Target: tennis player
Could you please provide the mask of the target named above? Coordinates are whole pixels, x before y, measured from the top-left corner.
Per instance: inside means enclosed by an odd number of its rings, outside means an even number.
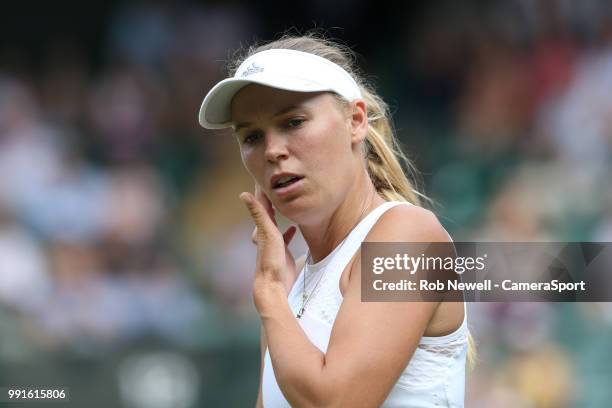
[[[361,302],[360,243],[365,242],[450,242],[450,238],[433,213],[419,206],[419,195],[400,164],[407,161],[394,136],[387,106],[357,71],[351,50],[315,35],[285,37],[258,47],[252,47],[230,67],[230,77],[216,84],[205,97],[198,117],[202,126],[212,129],[232,127],[238,140],[242,162],[256,183],[254,194],[245,191],[240,196],[256,225],[253,238],[258,249],[252,295],[261,320],[262,374],[257,407],[460,407],[464,406],[465,369],[469,335],[464,302]],[[297,229],[293,225],[282,234],[275,221],[276,210],[297,225],[307,244],[309,253],[295,261],[287,247]]]

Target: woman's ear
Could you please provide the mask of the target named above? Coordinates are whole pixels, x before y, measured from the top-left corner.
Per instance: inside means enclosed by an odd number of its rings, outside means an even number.
[[[351,143],[358,143],[364,141],[367,135],[368,127],[367,107],[364,101],[359,99],[354,101],[349,104],[350,123],[351,133]]]

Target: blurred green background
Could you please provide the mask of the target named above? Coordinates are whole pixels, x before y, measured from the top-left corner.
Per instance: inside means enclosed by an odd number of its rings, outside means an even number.
[[[612,241],[612,3],[604,0],[375,2],[370,0],[313,1],[300,3],[235,1],[118,2],[72,5],[55,2],[1,13],[0,36],[0,386],[69,386],[72,407],[238,407],[254,405],[259,372],[259,324],[250,293],[255,250],[250,241],[252,225],[237,196],[253,186],[241,164],[236,143],[230,136],[201,129],[196,113],[207,90],[225,76],[223,65],[239,45],[272,38],[287,29],[321,27],[359,52],[359,63],[392,107],[399,139],[423,176],[424,190],[436,203],[433,208],[455,241]],[[612,311],[611,303],[551,304],[539,303],[485,304],[468,304],[468,320],[478,348],[478,364],[467,378],[466,407],[609,407],[612,403]],[[298,256],[306,251],[299,237],[291,248]]]

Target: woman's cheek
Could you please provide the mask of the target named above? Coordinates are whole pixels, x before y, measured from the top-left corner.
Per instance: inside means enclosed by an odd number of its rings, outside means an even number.
[[[256,182],[261,183],[261,172],[259,168],[259,164],[253,152],[253,148],[247,147],[241,149],[241,156],[243,164],[248,173],[251,175]]]
[[[241,159],[244,167],[252,176],[251,169],[251,168],[249,160],[249,155],[245,152],[243,148],[241,146],[240,153]]]

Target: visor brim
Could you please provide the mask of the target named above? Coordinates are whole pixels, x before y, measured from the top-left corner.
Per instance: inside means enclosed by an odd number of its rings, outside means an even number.
[[[283,90],[299,92],[307,92],[330,91],[329,87],[309,80],[305,80],[293,77],[276,75],[273,76],[261,74],[262,75],[254,75],[250,78],[229,78],[220,82],[212,88],[203,100],[199,113],[199,123],[204,127],[210,129],[220,129],[231,127],[231,103],[236,94],[243,88],[250,84],[257,84]]]

